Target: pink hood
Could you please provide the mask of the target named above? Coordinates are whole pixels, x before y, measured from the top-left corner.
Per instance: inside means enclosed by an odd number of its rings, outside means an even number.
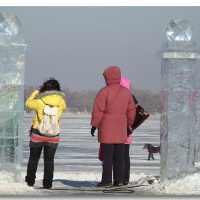
[[[125,77],[121,77],[121,79],[120,84],[130,90],[131,90],[131,80],[129,78]],[[132,134],[127,137],[127,142],[124,144],[131,144],[132,142]]]
[[[130,90],[131,88],[131,80],[129,78],[125,77],[121,77],[121,79],[120,84]]]

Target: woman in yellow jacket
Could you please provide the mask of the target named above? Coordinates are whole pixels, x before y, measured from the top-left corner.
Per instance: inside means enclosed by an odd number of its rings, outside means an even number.
[[[44,82],[42,86],[33,92],[26,102],[26,106],[31,109],[36,111],[32,123],[32,127],[30,131],[30,144],[29,142],[30,150],[30,154],[27,169],[27,174],[25,180],[29,186],[34,186],[35,182],[37,167],[40,157],[43,148],[44,154],[44,168],[43,187],[49,190],[52,186],[54,167],[54,157],[59,141],[59,134],[55,136],[51,137],[45,136],[40,133],[37,129],[38,126],[41,121],[43,116],[43,112],[45,105],[55,106],[58,108],[58,112],[57,116],[60,125],[60,119],[62,112],[66,109],[65,94],[61,91],[59,82],[55,78],[51,78]]]

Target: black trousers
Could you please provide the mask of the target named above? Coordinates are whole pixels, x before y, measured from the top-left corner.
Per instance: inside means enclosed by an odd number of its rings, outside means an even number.
[[[114,182],[123,182],[123,178],[124,174],[123,175],[124,169],[124,144],[108,144],[102,143],[103,161],[103,165],[102,178],[101,182],[106,184],[108,183],[112,183],[112,176]]]
[[[125,144],[124,147],[124,178],[123,182],[125,183],[129,183],[130,175],[130,161],[129,150],[130,146],[129,144]]]
[[[56,149],[46,145],[42,145],[44,146],[34,147],[30,147],[30,155],[27,168],[27,174],[25,178],[26,182],[30,185],[34,185],[35,181],[37,168],[39,160],[41,155],[42,149],[44,150],[44,171],[43,182],[43,186],[48,188],[52,187],[53,176],[54,168],[54,157],[56,150]]]

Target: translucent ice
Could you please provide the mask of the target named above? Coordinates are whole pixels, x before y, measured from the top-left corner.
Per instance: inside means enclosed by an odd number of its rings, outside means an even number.
[[[200,162],[200,82],[197,82],[197,92],[196,103],[197,101],[196,106],[196,116],[197,114],[196,121],[196,130],[195,145],[195,160],[196,162]]]
[[[200,58],[200,51],[196,49],[198,48],[197,47],[196,43],[192,42],[184,41],[170,41],[162,44],[162,49],[161,51],[157,51],[157,57],[162,58],[173,59],[193,59]]]
[[[0,98],[0,161],[0,170],[8,171],[9,173],[13,173],[14,181],[17,182],[21,181],[20,176],[21,172],[20,167],[21,167],[23,150],[23,126],[24,104],[24,82],[25,60],[25,55],[27,52],[28,48],[23,37],[17,35],[21,24],[17,16],[13,13],[0,13]]]
[[[171,41],[163,43],[161,51],[157,54],[161,59],[161,112],[161,133],[160,137],[161,141],[161,180],[164,181],[167,179],[178,179],[180,173],[186,173],[195,167],[195,144],[197,150],[196,138],[196,94],[196,59],[200,57],[200,51],[198,51],[196,43],[190,42],[192,35],[192,28],[186,20],[172,20],[165,29],[167,37]]]
[[[0,34],[4,34],[12,36],[16,36],[17,35],[19,30],[21,26],[21,23],[18,18],[16,14],[14,13],[0,13]]]
[[[200,58],[199,51],[195,51],[191,52],[185,51],[186,52],[182,51],[164,51],[163,54],[163,58],[174,58],[178,59],[178,58],[182,59],[187,58],[193,59],[196,58]]]
[[[192,26],[191,26],[187,20],[171,20],[167,26],[165,28],[165,32],[167,36],[167,38],[171,41],[190,41],[192,36],[193,30]]]

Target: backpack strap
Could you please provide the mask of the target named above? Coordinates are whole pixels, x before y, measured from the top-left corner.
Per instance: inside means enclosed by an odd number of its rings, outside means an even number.
[[[37,110],[36,112],[38,120],[39,124],[40,123],[42,119],[40,121],[39,116]],[[48,104],[45,104],[45,103],[41,98],[41,101],[46,105]]]

